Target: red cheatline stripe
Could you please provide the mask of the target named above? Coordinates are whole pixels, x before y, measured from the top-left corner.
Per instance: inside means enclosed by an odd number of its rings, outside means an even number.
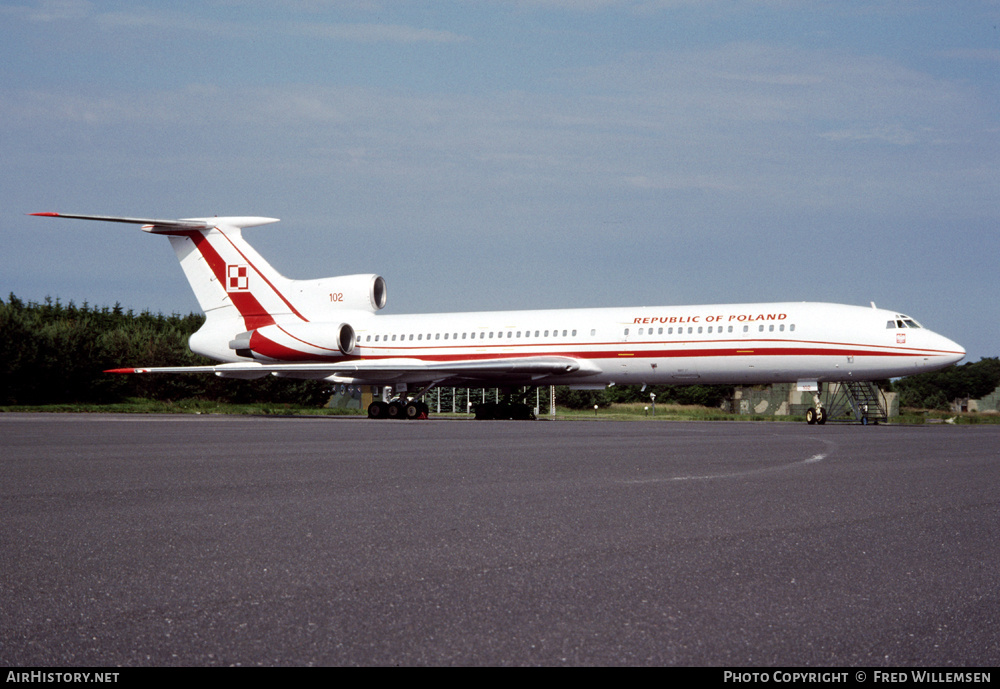
[[[934,356],[926,352],[894,353],[890,352],[843,349],[777,348],[759,348],[752,354],[733,349],[634,350],[575,351],[571,350],[541,350],[500,353],[502,352],[475,353],[433,354],[422,351],[401,351],[408,348],[399,348],[400,351],[384,354],[367,354],[362,351],[370,347],[359,347],[359,355],[366,360],[375,360],[405,357],[428,361],[451,361],[520,358],[528,356],[560,356],[581,359],[612,359],[625,354],[641,359],[685,358],[701,357],[706,358],[723,358],[771,356],[857,356],[889,357],[896,356],[905,357]]]
[[[665,351],[674,356],[701,356],[696,352],[728,352],[732,355],[802,354],[817,353],[826,355],[869,356],[926,356],[951,355],[959,353],[948,350],[936,350],[902,347],[894,345],[863,344],[800,340],[759,339],[750,341],[716,340],[682,341],[599,342],[587,343],[588,350],[581,350],[579,354],[561,354],[568,356],[592,357],[615,356],[622,352],[629,352],[639,356]],[[358,348],[398,351],[394,356],[413,356],[408,352],[441,351],[463,349],[522,349],[527,351],[514,356],[539,353],[538,347],[546,343],[482,342],[470,340],[462,343],[448,344],[437,344],[427,347],[367,342],[358,344]],[[647,349],[651,345],[671,345],[670,349]],[[730,347],[710,346],[716,343],[733,343]],[[767,346],[767,343],[782,343],[782,348]],[[698,344],[698,349],[685,349]],[[686,350],[696,354],[685,354]]]

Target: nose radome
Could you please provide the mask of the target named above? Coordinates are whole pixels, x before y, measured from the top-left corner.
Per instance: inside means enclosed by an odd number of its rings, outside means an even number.
[[[946,353],[945,360],[950,364],[958,363],[960,361],[966,356],[966,351],[964,347],[953,341],[940,335],[942,342],[941,348]]]

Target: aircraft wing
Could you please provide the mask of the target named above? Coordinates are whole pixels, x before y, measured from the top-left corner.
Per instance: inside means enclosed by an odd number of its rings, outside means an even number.
[[[398,358],[315,363],[269,363],[252,362],[186,367],[122,368],[106,371],[110,373],[214,373],[223,377],[244,378],[257,378],[269,374],[276,374],[284,377],[321,379],[333,376],[352,379],[355,383],[368,384],[438,380],[455,380],[482,381],[515,379],[519,380],[571,374],[587,376],[599,373],[600,369],[590,362],[569,357],[553,356],[539,356],[478,360],[474,359],[444,362],[405,358]]]

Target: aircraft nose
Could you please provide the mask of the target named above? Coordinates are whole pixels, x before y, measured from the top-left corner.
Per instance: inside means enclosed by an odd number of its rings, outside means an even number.
[[[962,360],[966,355],[966,349],[954,341],[939,335],[942,341],[940,348],[944,353],[944,360],[949,364],[955,364]]]

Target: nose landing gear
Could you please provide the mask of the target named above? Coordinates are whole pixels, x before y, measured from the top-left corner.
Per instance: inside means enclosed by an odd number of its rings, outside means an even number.
[[[822,405],[821,397],[819,392],[815,392],[813,396],[814,398],[815,407],[810,407],[806,412],[806,420],[809,425],[813,425],[815,424],[822,425],[826,423],[828,415],[826,410]]]
[[[814,408],[810,407],[806,412],[806,420],[809,425],[817,424],[822,425],[826,423],[827,417],[826,410],[822,407]]]

